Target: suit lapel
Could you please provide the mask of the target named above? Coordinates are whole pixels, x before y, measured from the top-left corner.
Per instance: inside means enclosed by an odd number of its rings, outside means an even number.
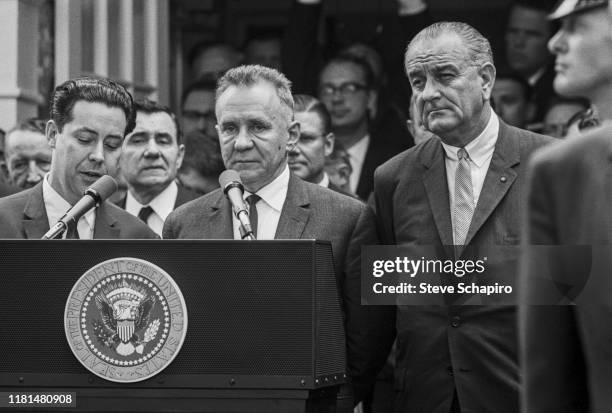
[[[450,203],[443,150],[438,138],[433,138],[435,139],[422,154],[421,161],[426,169],[423,175],[423,181],[431,209],[438,232],[443,245],[453,245],[452,228],[450,209]]]
[[[308,189],[305,183],[291,173],[289,181],[287,195],[283,206],[275,235],[275,239],[300,239],[304,231],[305,227],[310,215],[310,202],[308,194]]]
[[[519,140],[509,137],[509,127],[503,123],[500,118],[498,139],[494,151],[476,207],[473,215],[465,242],[465,246],[469,244],[475,235],[503,198],[517,177],[517,172],[512,168],[520,163],[520,153]]]
[[[120,239],[120,228],[116,225],[117,221],[107,206],[105,201],[97,208],[96,213],[93,238],[96,239]]]
[[[224,195],[222,190],[218,190],[216,199],[212,201],[210,206],[211,212],[208,216],[208,221],[207,223],[208,227],[205,231],[206,234],[209,234],[209,238],[214,239],[234,239],[231,205]]]
[[[42,182],[31,189],[29,197],[23,212],[24,216],[22,223],[24,229],[25,237],[28,239],[40,239],[49,229],[49,225],[48,218],[44,204],[42,186]]]

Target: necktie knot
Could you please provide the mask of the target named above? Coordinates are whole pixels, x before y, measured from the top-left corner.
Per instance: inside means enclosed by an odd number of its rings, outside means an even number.
[[[258,201],[261,200],[261,197],[255,194],[250,194],[246,199],[247,203],[248,203],[250,208],[253,208]]]
[[[146,206],[142,207],[138,215],[138,218],[144,222],[146,224],[150,215],[154,212],[152,208],[149,206]]]
[[[466,159],[464,160],[469,160],[470,158],[468,152],[464,149],[466,148],[459,148],[457,155],[459,160]]]

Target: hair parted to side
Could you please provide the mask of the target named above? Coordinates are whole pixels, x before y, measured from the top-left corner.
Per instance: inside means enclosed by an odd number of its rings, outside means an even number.
[[[293,121],[294,101],[291,92],[291,82],[287,79],[285,75],[274,69],[258,65],[243,65],[228,70],[218,81],[215,99],[217,100],[230,86],[243,87],[249,87],[261,82],[268,82],[274,87],[279,98],[282,104],[287,110],[287,123]]]
[[[177,118],[170,108],[159,103],[148,99],[142,99],[134,102],[134,108],[137,116],[140,111],[145,114],[164,113],[168,114],[172,120],[175,126],[176,132],[176,139],[177,145],[180,145],[182,141],[182,132]]]
[[[491,46],[488,40],[477,30],[468,24],[461,22],[439,22],[431,25],[420,31],[408,44],[405,55],[405,67],[407,67],[409,54],[413,48],[419,43],[425,40],[435,39],[446,34],[456,34],[462,41],[470,53],[466,57],[466,61],[472,62],[472,66],[481,66],[487,63],[494,64]]]
[[[324,104],[319,100],[311,95],[301,94],[297,94],[293,96],[295,105],[294,108],[294,113],[303,112],[311,112],[316,114],[321,121],[323,128],[323,134],[328,135],[331,131],[331,117]]]
[[[50,119],[54,121],[60,133],[65,124],[72,121],[72,110],[77,101],[81,100],[92,103],[99,103],[104,104],[110,107],[118,107],[123,111],[126,117],[126,128],[124,134],[125,135],[132,131],[135,125],[135,114],[133,100],[132,96],[125,87],[112,80],[104,78],[86,77],[82,77],[68,80],[56,87],[51,98]]]

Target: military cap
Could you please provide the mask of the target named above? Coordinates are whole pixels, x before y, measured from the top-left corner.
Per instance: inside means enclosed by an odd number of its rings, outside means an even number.
[[[609,2],[608,0],[561,0],[555,8],[553,12],[549,15],[549,19],[552,20],[560,19],[574,14],[590,10],[598,7],[607,6]]]

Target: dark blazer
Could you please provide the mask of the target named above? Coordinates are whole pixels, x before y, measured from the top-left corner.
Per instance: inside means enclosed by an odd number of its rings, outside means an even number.
[[[373,190],[374,184],[374,172],[376,168],[394,156],[414,145],[412,138],[406,130],[405,138],[401,146],[395,143],[383,140],[380,132],[370,132],[370,140],[365,157],[356,191],[356,195],[363,199],[367,199]]]
[[[186,188],[180,184],[177,183],[178,191],[173,210],[187,202],[197,198],[201,195],[191,190]],[[126,200],[126,195],[119,200],[115,204],[121,208],[125,210]]]
[[[547,66],[545,71],[533,86],[532,91],[532,99],[536,106],[536,113],[533,122],[542,122],[548,110],[551,101],[558,96],[554,90],[553,83],[556,73],[554,69],[554,62]]]
[[[1,177],[0,179],[0,198],[10,195],[19,191],[19,189],[13,187],[2,181]]]
[[[591,251],[579,261],[570,262],[581,250],[573,249],[557,259],[559,269],[551,273],[552,278],[561,277],[567,285],[586,282],[570,306],[523,306],[520,314],[522,369],[525,381],[524,412],[610,412],[612,404],[612,329],[610,325],[612,314],[610,295],[612,288],[610,246],[612,238],[612,130],[609,126],[596,129],[578,138],[562,142],[538,152],[530,165],[525,226],[526,244],[537,244],[594,247],[593,271],[590,271]],[[543,294],[556,287],[552,284],[541,284],[537,262],[541,260],[541,251],[527,245],[522,277],[522,294],[526,298],[538,293]]]
[[[49,229],[48,219],[43,199],[42,181],[36,186],[8,197],[0,199],[0,238],[35,239],[40,239]],[[149,239],[160,238],[143,223],[135,217],[114,205],[106,201],[99,206],[96,212],[96,216],[94,232],[94,239]]]
[[[449,413],[455,391],[463,412],[475,412],[516,413],[519,409],[519,377],[517,357],[516,312],[514,307],[497,305],[481,306],[448,306],[398,307],[396,315],[397,341],[397,353],[395,383],[397,394],[396,411]],[[444,150],[438,137],[434,137],[393,158],[378,169],[375,175],[375,199],[379,233],[383,244],[453,245],[453,239]],[[505,125],[501,120],[498,139],[466,240],[466,245],[518,244],[519,239],[519,208],[527,158],[531,152],[553,139]]]
[[[331,241],[336,275],[340,286],[345,317],[348,369],[355,385],[357,399],[361,398],[365,389],[371,385],[379,369],[383,365],[388,349],[381,348],[380,333],[389,329],[389,311],[371,306],[360,306],[360,260],[361,246],[376,244],[377,240],[373,213],[369,207],[359,201],[314,184],[305,182],[291,174],[287,194],[274,239],[315,239]],[[164,226],[163,238],[203,239],[233,239],[231,206],[220,188],[180,207],[168,216]],[[369,355],[379,351],[383,353],[371,361]]]

